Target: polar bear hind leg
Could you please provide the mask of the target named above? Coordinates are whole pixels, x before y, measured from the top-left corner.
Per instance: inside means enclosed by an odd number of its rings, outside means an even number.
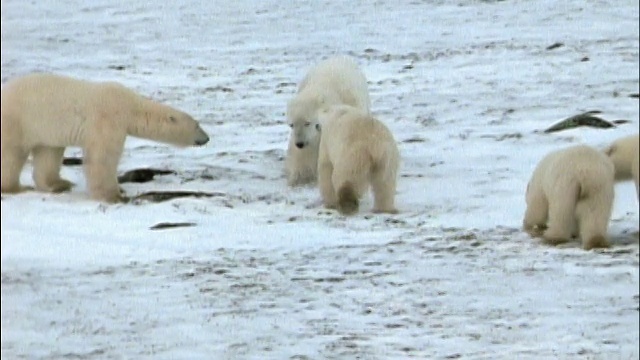
[[[356,188],[352,182],[348,181],[341,185],[339,189],[337,194],[338,200],[338,205],[337,207],[339,212],[344,215],[351,215],[357,213],[359,209],[359,197]]]
[[[60,170],[65,147],[55,147],[37,146],[32,150],[33,160],[33,178],[36,185],[36,189],[40,191],[57,193],[69,191],[73,185],[73,183],[60,177]]]
[[[330,161],[326,158],[325,154],[321,152],[319,156],[318,163],[318,184],[324,206],[327,208],[333,209],[337,207],[337,201],[335,189],[334,189],[332,180],[333,170],[333,166]]]
[[[607,231],[612,209],[614,196],[613,189],[608,187],[580,199],[576,205],[576,217],[578,222],[580,237],[582,239],[583,249],[588,250],[595,248],[605,248],[609,247],[609,243],[607,239]]]
[[[562,189],[561,193],[549,195],[549,219],[548,228],[544,231],[543,238],[546,243],[554,245],[561,244],[570,240],[574,231],[576,222],[576,205],[577,199],[580,193],[580,187],[578,183],[564,185],[561,183],[556,184],[557,189]]]
[[[538,187],[533,185],[530,183],[527,190],[527,204],[523,222],[523,230],[535,237],[540,236],[546,228],[546,224],[548,219],[549,205],[548,201],[542,190]]]
[[[372,189],[374,196],[374,206],[373,213],[384,213],[395,214],[399,211],[395,208],[394,201],[396,189],[396,177],[397,169],[387,167],[382,169],[376,169],[372,174]]]
[[[337,191],[337,207],[339,212],[344,215],[351,215],[356,213],[359,209],[359,201],[368,188],[369,178],[370,162],[365,160],[365,154],[357,149],[354,150],[344,155],[345,157],[335,164],[332,179],[333,186]]]

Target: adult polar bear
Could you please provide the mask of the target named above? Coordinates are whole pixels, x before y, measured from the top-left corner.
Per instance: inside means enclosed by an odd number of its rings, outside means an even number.
[[[618,139],[605,149],[605,152],[615,165],[615,177],[616,181],[623,181],[633,179],[635,183],[638,198],[640,199],[640,184],[639,173],[640,151],[640,136],[637,134]]]
[[[181,111],[145,98],[117,83],[112,82],[100,83],[86,81],[50,74],[31,74],[8,82],[1,91],[1,193],[15,193],[27,189],[19,184],[19,176],[30,152],[33,156],[33,177],[37,190],[48,192],[61,192],[70,190],[72,183],[59,176],[65,146],[79,146],[83,148],[85,173],[90,194],[93,199],[111,203],[123,200],[117,180],[117,167],[127,135],[183,146],[203,145],[210,139],[192,117]]]
[[[374,212],[389,213],[397,213],[394,202],[400,156],[394,137],[386,126],[381,122],[362,110],[349,106],[336,106],[321,112],[320,118],[323,123],[319,149],[318,168],[318,182],[325,207],[338,209],[341,214],[348,215],[358,212],[359,200],[371,184],[374,196]]]
[[[577,233],[582,241],[583,248],[587,250],[597,247],[608,247],[607,232],[614,199],[614,166],[604,153],[588,146],[578,145],[550,153],[542,159],[534,171],[527,187],[526,198],[527,206],[523,223],[524,230],[535,236],[541,235],[548,244],[556,244],[568,241]]]
[[[297,94],[289,102],[287,108],[287,115],[288,123],[292,130],[290,135],[286,159],[286,169],[288,185],[295,186],[313,183],[317,177],[317,168],[318,148],[321,135],[321,125],[318,119],[318,112],[331,106],[343,104],[353,106],[367,113],[370,111],[370,102],[366,77],[352,58],[345,56],[335,56],[322,61],[312,68],[300,84]]]

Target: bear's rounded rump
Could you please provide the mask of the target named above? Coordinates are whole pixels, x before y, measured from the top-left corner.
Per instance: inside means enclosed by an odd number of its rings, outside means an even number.
[[[607,231],[612,209],[614,196],[614,165],[602,152],[588,146],[579,145],[549,153],[539,163],[535,169],[527,186],[526,197],[527,206],[523,222],[524,230],[535,236],[541,235],[547,243],[554,244],[569,241],[575,234],[581,238],[584,250],[596,247],[607,247]]]
[[[374,212],[385,213],[398,213],[394,203],[400,156],[394,137],[386,126],[368,113],[354,107],[343,105],[321,111],[320,117],[323,124],[318,156],[318,183],[325,207],[338,209],[343,215],[351,215],[358,211],[359,201],[370,186],[374,197]]]

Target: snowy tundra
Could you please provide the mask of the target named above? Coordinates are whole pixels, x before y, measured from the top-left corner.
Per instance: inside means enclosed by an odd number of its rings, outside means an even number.
[[[633,182],[618,183],[608,234],[611,248],[584,251],[578,241],[553,248],[521,231],[526,185],[536,164],[547,152],[584,143],[599,148],[638,131],[639,5],[637,1],[478,1],[250,1],[130,2],[62,0],[55,2],[5,0],[1,12],[2,83],[34,71],[50,72],[95,81],[117,81],[155,100],[183,110],[197,118],[212,140],[204,147],[181,149],[132,138],[126,141],[118,172],[149,167],[175,171],[146,183],[121,184],[128,197],[155,190],[187,190],[211,192],[215,197],[105,205],[89,200],[81,167],[63,166],[61,176],[77,184],[70,193],[55,195],[34,192],[2,196],[1,207],[1,358],[10,359],[639,359],[639,312],[638,204]],[[334,55],[353,56],[369,81],[372,115],[384,122],[397,140],[401,158],[395,202],[400,214],[372,214],[372,197],[364,198],[359,214],[348,218],[321,207],[318,188],[288,188],[283,169],[289,131],[284,114],[298,83],[312,64]],[[611,129],[578,128],[546,135],[543,130],[563,118],[596,109],[605,120],[630,120]],[[164,221],[196,225],[155,231],[149,228]],[[32,185],[30,161],[21,174],[21,184]],[[82,156],[80,148],[68,148],[66,157]]]

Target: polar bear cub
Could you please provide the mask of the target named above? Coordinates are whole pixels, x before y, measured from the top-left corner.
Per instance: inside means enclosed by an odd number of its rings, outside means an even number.
[[[318,147],[320,139],[320,124],[318,118],[318,111],[335,105],[344,104],[353,106],[367,113],[370,108],[370,102],[366,77],[352,58],[345,56],[335,56],[321,62],[311,69],[300,84],[297,94],[290,100],[287,106],[287,120],[291,129],[286,158],[286,165],[287,181],[289,186],[298,186],[315,182],[317,177],[317,167]]]
[[[374,197],[374,212],[397,213],[394,202],[400,156],[394,137],[386,126],[366,112],[358,108],[342,105],[323,110],[320,116],[322,124],[322,135],[320,139],[318,166],[318,182],[324,205],[328,208],[337,208],[340,213],[347,215],[355,214],[359,208],[359,200],[371,184]]]
[[[621,181],[633,179],[634,180],[638,197],[640,199],[639,169],[640,155],[640,136],[637,134],[618,139],[605,149],[605,152],[612,161],[615,167],[615,177],[616,181]]]
[[[65,146],[78,146],[83,148],[84,168],[90,194],[93,199],[108,202],[118,202],[123,200],[117,180],[117,167],[127,135],[183,146],[203,145],[209,141],[209,137],[194,119],[186,113],[143,97],[117,83],[109,82],[103,83],[91,82],[50,74],[32,74],[9,81],[1,90],[1,193],[15,193],[26,189],[19,181],[21,171],[30,153],[33,157],[33,177],[37,191],[58,192],[68,191],[73,183],[59,177]]]
[[[614,166],[604,153],[587,146],[579,145],[553,152],[544,157],[534,171],[527,187],[526,198],[527,206],[523,223],[524,230],[535,236],[541,235],[548,244],[556,244],[569,241],[572,235],[579,235],[584,249],[588,250],[597,247],[609,247],[606,236],[614,199]]]

